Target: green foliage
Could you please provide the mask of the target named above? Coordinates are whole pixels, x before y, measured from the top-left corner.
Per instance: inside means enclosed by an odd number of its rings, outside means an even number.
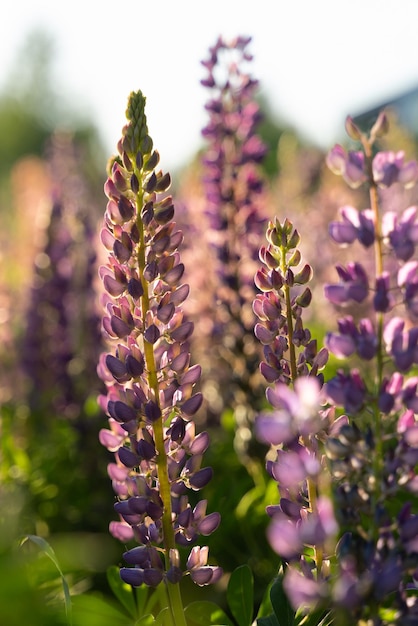
[[[273,580],[264,598],[257,617],[257,626],[330,626],[333,622],[333,616],[326,611],[322,610],[315,611],[306,615],[295,611],[292,607],[283,589],[283,575],[282,573]]]
[[[34,115],[34,114],[28,111],[20,104],[11,98],[0,99],[0,131],[2,138],[0,145],[0,179],[9,172],[11,165],[23,156],[29,154],[41,156],[44,150],[46,141],[50,134],[50,131],[44,127]]]
[[[259,98],[259,102],[263,117],[258,126],[257,133],[267,147],[267,152],[262,163],[263,170],[267,176],[272,179],[279,174],[279,165],[277,157],[277,147],[281,136],[284,131],[284,127],[277,123],[272,114],[266,100],[262,98]]]
[[[239,626],[251,626],[252,623],[254,599],[254,582],[252,572],[248,565],[242,565],[235,570],[231,575],[227,590],[227,601],[232,614],[234,618]]]
[[[130,615],[134,617],[138,616],[135,599],[132,587],[123,582],[119,574],[119,567],[114,566],[107,569],[107,579],[111,590]]]
[[[185,613],[187,620],[189,626],[210,626],[214,625],[219,626],[234,626],[234,622],[231,621],[226,614],[217,604],[207,601],[197,601],[188,605],[185,610]]]
[[[274,612],[281,626],[293,626],[295,617],[295,612],[292,608],[284,591],[281,577],[278,577],[274,582],[271,589],[270,594],[271,601]]]
[[[283,589],[282,576],[279,576],[274,580],[267,593],[263,601],[257,620],[257,626],[295,626],[295,612],[292,608]],[[268,611],[269,607],[274,613],[264,616],[260,614]]]
[[[222,427],[210,432],[211,444],[205,455],[205,462],[213,467],[214,477],[205,490],[205,497],[208,501],[208,510],[220,511],[221,517],[221,528],[208,538],[211,555],[216,555],[219,563],[226,572],[230,572],[242,565],[249,565],[254,576],[254,604],[259,605],[265,589],[277,571],[277,559],[268,544],[266,537],[266,529],[269,521],[264,508],[277,498],[277,485],[269,479],[264,467],[264,459],[265,449],[261,450],[259,459],[254,458],[254,462],[251,466],[241,463],[234,448],[235,422],[232,411],[226,411],[222,418]]]
[[[64,603],[66,616],[69,626],[72,626],[72,608],[69,588],[67,582],[58,562],[57,558],[54,551],[47,541],[41,537],[33,535],[28,535],[23,539],[22,544],[28,541],[35,543],[47,557],[51,560],[58,572],[62,585],[64,596]]]
[[[135,621],[123,611],[117,605],[101,595],[96,593],[77,595],[73,599],[73,626],[135,626]]]

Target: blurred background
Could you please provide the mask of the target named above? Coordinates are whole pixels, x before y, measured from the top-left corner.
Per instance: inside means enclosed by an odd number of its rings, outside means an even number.
[[[367,124],[382,106],[389,105],[393,121],[392,139],[412,157],[416,153],[418,130],[418,57],[416,50],[417,0],[379,2],[374,0],[327,0],[290,2],[214,0],[209,4],[179,0],[108,2],[30,2],[26,0],[3,8],[0,44],[0,539],[0,624],[24,624],[29,610],[34,624],[61,624],[62,610],[45,613],[45,601],[59,607],[61,584],[53,565],[34,548],[18,549],[21,538],[30,533],[46,538],[55,550],[74,594],[90,593],[98,604],[110,595],[105,569],[121,562],[122,546],[108,535],[108,524],[114,518],[112,489],[105,469],[110,455],[98,444],[98,431],[107,424],[95,401],[102,388],[95,371],[100,353],[105,349],[100,331],[100,288],[96,270],[105,259],[97,236],[106,203],[103,193],[106,164],[119,139],[129,92],[140,88],[146,96],[148,125],[164,169],[171,170],[180,226],[185,230],[185,256],[191,268],[195,252],[187,242],[187,227],[193,236],[204,203],[199,160],[205,144],[200,132],[207,122],[207,92],[200,82],[204,75],[201,63],[219,36],[251,35],[251,73],[259,82],[258,98],[265,118],[259,132],[268,149],[264,164],[266,216],[291,217],[301,231],[307,257],[317,259],[316,284],[330,276],[333,255],[325,252],[327,225],[341,204],[350,202],[351,194],[325,170],[324,160],[327,149],[344,138],[344,119],[348,113]],[[213,442],[207,460],[218,478],[206,492],[210,509],[223,513],[223,527],[209,540],[213,556],[228,572],[241,563],[251,564],[261,594],[278,565],[265,540],[265,506],[276,498],[264,474],[264,449],[249,449],[248,423],[241,428],[232,409],[220,400],[220,381],[207,386],[213,409],[201,417],[201,426],[210,428]],[[320,296],[311,322],[322,335],[327,314]],[[190,315],[205,321],[201,303],[192,297]],[[202,276],[187,276],[197,293]],[[196,345],[196,355],[204,360],[206,343]],[[208,378],[217,367],[213,362],[208,368]],[[199,331],[209,333],[203,322]]]
[[[43,122],[68,124],[89,120],[99,129],[107,152],[113,150],[119,134],[128,93],[140,88],[149,100],[149,124],[165,166],[171,169],[187,161],[200,145],[200,130],[204,121],[204,91],[200,84],[201,72],[200,61],[219,34],[229,37],[241,34],[253,36],[254,73],[261,81],[261,91],[268,101],[275,117],[298,130],[305,138],[326,147],[339,136],[346,113],[354,115],[417,87],[418,61],[414,45],[418,6],[414,0],[380,2],[376,0],[331,1],[327,0],[289,2],[262,0],[255,5],[247,0],[213,0],[207,7],[185,0],[161,0],[156,6],[141,0],[127,0],[121,5],[105,0],[99,5],[79,0],[59,4],[49,1],[34,3],[23,1],[9,4],[2,17],[3,33],[0,43],[0,87],[4,93],[24,99],[23,89],[31,91],[31,106],[35,106],[42,91],[48,105],[43,110]],[[38,52],[33,52],[38,36]],[[44,39],[42,52],[39,39]]]

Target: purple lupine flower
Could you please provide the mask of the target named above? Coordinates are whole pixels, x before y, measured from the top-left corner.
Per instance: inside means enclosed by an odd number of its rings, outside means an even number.
[[[365,164],[364,153],[361,151],[346,151],[342,146],[337,144],[327,155],[327,164],[331,171],[338,175],[342,175],[344,179],[350,187],[355,188],[359,187],[368,180]]]
[[[341,282],[337,284],[331,284],[325,285],[324,291],[327,299],[332,303],[338,305],[344,305],[351,301],[359,303],[363,302],[367,298],[369,291],[369,284],[367,272],[361,264],[357,262],[349,262],[346,268],[340,265],[335,266]]]
[[[288,443],[301,434],[304,435],[317,432],[322,427],[322,422],[318,412],[320,386],[317,379],[309,377],[300,377],[295,382],[295,390],[290,389],[286,384],[278,382],[274,388],[268,387],[266,395],[271,406],[276,410],[272,413],[262,414],[257,416],[255,424],[256,435],[260,440],[273,445],[278,445],[284,442]]]
[[[402,266],[399,271],[397,277],[397,282],[403,293],[403,300],[407,309],[407,310],[413,319],[418,318],[418,261],[409,261]]]
[[[345,358],[356,352],[362,359],[369,360],[373,358],[376,354],[377,348],[377,335],[369,318],[361,319],[357,327],[352,316],[347,316],[338,320],[338,325],[339,333],[328,333],[326,337],[326,347],[338,358]]]
[[[382,221],[382,233],[388,240],[395,253],[397,259],[407,262],[414,254],[415,247],[418,242],[418,229],[417,206],[411,206],[404,211],[399,217],[395,211],[389,211],[384,214]]]
[[[375,293],[373,299],[373,306],[375,311],[378,312],[385,313],[391,310],[394,305],[394,299],[392,291],[391,293],[390,276],[389,272],[384,271],[381,276],[377,276],[376,279]]]
[[[353,370],[349,373],[345,373],[340,369],[336,376],[324,384],[323,393],[327,400],[336,405],[344,408],[347,413],[352,414],[357,413],[363,406],[366,399],[366,387],[362,377],[358,370]]]
[[[405,321],[399,317],[393,317],[386,325],[383,334],[383,338],[385,342],[387,353],[391,355],[397,368],[402,372],[409,370],[413,365],[418,363],[418,328],[415,327],[405,330]]]
[[[372,162],[373,176],[374,182],[379,186],[384,188],[388,187],[397,182],[401,184],[406,188],[414,186],[418,179],[418,165],[416,161],[404,162],[405,153],[402,151],[395,152],[391,151],[381,152],[377,153]]]
[[[114,507],[121,521],[111,523],[110,532],[120,539],[134,538],[139,545],[124,553],[126,564],[136,566],[121,568],[121,578],[130,584],[156,586],[163,580],[178,582],[182,574],[176,544],[183,545],[195,540],[199,534],[208,535],[220,525],[218,513],[206,515],[206,504],[203,500],[190,510],[187,497],[188,490],[198,491],[211,479],[212,469],[202,467],[203,454],[209,444],[207,434],[196,435],[192,418],[201,407],[203,396],[194,389],[200,378],[201,366],[191,364],[189,342],[194,325],[185,318],[182,305],[188,295],[188,286],[181,282],[184,270],[178,249],[183,237],[173,221],[174,209],[172,198],[165,194],[170,185],[170,176],[156,169],[159,159],[148,132],[144,110],[145,99],[140,91],[129,97],[126,125],[105,186],[108,202],[101,239],[109,253],[108,264],[99,271],[105,287],[103,329],[112,350],[99,361],[98,371],[106,385],[107,393],[98,399],[109,417],[110,430],[102,428],[99,441],[114,454],[115,461],[107,467],[118,499]],[[221,568],[206,566],[207,548],[200,548],[202,556],[198,564],[189,556],[188,572],[198,585],[213,582],[221,576]],[[165,564],[160,556],[165,554]]]
[[[264,359],[260,366],[260,371],[269,383],[279,381],[287,383],[299,375],[321,376],[320,372],[327,362],[328,353],[324,348],[318,351],[316,341],[312,339],[309,330],[303,327],[302,316],[303,310],[308,307],[311,301],[311,292],[307,284],[311,280],[313,272],[309,264],[301,265],[301,256],[297,247],[300,240],[299,234],[290,221],[286,219],[282,225],[277,221],[269,222],[266,233],[268,246],[260,246],[259,257],[263,265],[256,273],[254,281],[261,293],[254,298],[253,310],[259,321],[255,325],[254,334],[263,346]],[[285,355],[290,348],[292,354],[291,365]],[[290,302],[291,312],[286,311],[288,302]],[[293,327],[288,326],[291,318]],[[296,358],[296,350],[300,352]]]
[[[294,567],[289,566],[284,581],[284,588],[294,609],[303,611],[314,610],[318,604],[327,597],[327,586],[325,582],[314,578],[312,573],[307,575]]]
[[[210,98],[205,106],[209,119],[202,132],[207,144],[203,157],[203,181],[206,204],[205,212],[209,225],[204,234],[209,240],[216,259],[215,264],[216,282],[211,315],[214,323],[207,352],[207,371],[217,387],[224,406],[234,406],[241,395],[254,392],[259,346],[252,333],[253,319],[251,304],[256,292],[253,279],[258,253],[258,244],[267,220],[262,203],[264,188],[264,181],[259,167],[266,153],[266,147],[257,134],[257,128],[262,116],[254,95],[258,84],[247,69],[252,58],[247,50],[252,38],[238,37],[229,42],[220,36],[209,52],[209,58],[201,62],[207,71],[207,77],[200,82],[210,90]]]
[[[371,210],[367,209],[363,211],[358,211],[353,207],[347,205],[340,208],[339,211],[341,217],[341,221],[334,221],[330,223],[329,228],[330,235],[338,244],[348,244],[353,243],[356,239],[367,248],[373,244],[375,236],[374,229],[373,216]]]
[[[417,377],[405,377],[416,363],[418,355],[418,331],[400,316],[386,317],[394,306],[403,303],[406,311],[413,318],[417,299],[417,263],[413,259],[416,241],[416,207],[411,207],[402,214],[394,210],[380,216],[380,197],[375,187],[388,187],[397,182],[409,188],[418,178],[418,164],[413,161],[405,164],[403,152],[380,152],[373,157],[373,142],[386,125],[380,119],[381,126],[366,136],[348,123],[350,137],[362,143],[366,171],[371,172],[370,187],[371,220],[376,234],[374,240],[375,276],[363,281],[364,294],[369,285],[375,284],[370,316],[356,324],[351,316],[338,321],[339,333],[328,333],[327,346],[341,358],[348,358],[356,353],[367,364],[362,375],[360,369],[341,370],[321,388],[323,397],[333,405],[343,407],[347,414],[335,422],[331,434],[324,443],[332,478],[338,482],[335,492],[337,518],[347,530],[337,545],[338,572],[330,589],[329,604],[355,620],[380,621],[382,607],[397,608],[397,624],[405,623],[416,614],[416,601],[407,592],[417,569],[416,548],[417,521],[411,514],[411,494],[415,497],[418,492],[416,465],[418,458],[418,432],[414,412],[418,408]],[[356,214],[350,209],[341,223],[334,223],[331,232],[337,242],[345,245],[357,239]],[[336,304],[349,303],[345,286],[350,283],[348,273],[339,272],[343,284],[328,290],[329,299]],[[392,510],[387,501],[399,503]],[[389,253],[392,257],[392,266],[388,262]],[[400,510],[399,502],[407,504]],[[373,376],[372,360],[376,364]],[[362,328],[360,346],[360,324]]]
[[[40,255],[42,262],[35,264],[32,285],[28,298],[26,326],[20,347],[22,367],[29,381],[29,404],[32,410],[38,413],[37,421],[42,420],[52,410],[54,414],[71,419],[72,423],[80,425],[84,418],[82,408],[91,393],[99,389],[99,381],[95,373],[95,364],[103,347],[101,340],[99,315],[96,309],[94,293],[94,276],[96,269],[96,248],[93,192],[82,173],[82,164],[86,165],[81,149],[72,136],[64,133],[58,133],[52,137],[47,149],[47,154],[51,177],[51,207],[48,225],[44,234],[45,246]]]
[[[389,377],[385,377],[382,383],[379,393],[379,408],[384,413],[390,413],[395,407],[398,408],[397,401],[401,393],[403,381],[403,376],[399,372],[395,372]]]
[[[268,246],[261,246],[259,255],[263,265],[256,274],[255,281],[261,292],[254,300],[253,309],[258,319],[253,332],[264,346],[264,359],[260,369],[268,383],[275,383],[265,391],[267,399],[274,411],[257,414],[255,422],[255,432],[258,439],[276,449],[276,457],[267,459],[266,470],[277,483],[280,496],[280,504],[267,506],[267,513],[272,519],[267,531],[267,538],[274,551],[290,564],[286,569],[283,585],[290,600],[297,609],[312,608],[328,595],[327,584],[323,578],[323,553],[332,552],[338,528],[333,512],[333,505],[325,495],[316,496],[320,491],[322,443],[332,427],[334,412],[322,409],[322,375],[320,371],[327,364],[328,352],[325,348],[318,351],[316,341],[312,340],[310,332],[302,326],[302,312],[311,302],[311,292],[307,285],[312,276],[312,268],[307,264],[300,267],[301,257],[298,247],[300,235],[287,218],[281,225],[277,219],[268,225],[267,234]],[[317,568],[317,580],[313,581],[306,559],[309,551],[312,568]],[[299,588],[288,589],[287,585],[294,572],[298,580]]]
[[[222,572],[221,568],[207,565],[208,551],[207,547],[194,546],[191,551],[187,561],[187,568],[190,573],[192,579],[197,585],[201,586],[213,583],[220,579]]]

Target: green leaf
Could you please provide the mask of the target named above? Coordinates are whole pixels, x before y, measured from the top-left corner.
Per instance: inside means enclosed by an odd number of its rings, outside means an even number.
[[[119,568],[116,566],[110,566],[107,570],[106,574],[108,583],[112,591],[116,597],[132,617],[135,618],[142,616],[138,612],[132,587],[124,582],[122,580],[119,573]]]
[[[100,596],[96,594],[84,594],[73,597],[73,608],[74,626],[133,626],[134,622],[130,620],[126,613],[121,611],[111,603]]]
[[[290,603],[283,589],[282,578],[280,577],[273,582],[270,593],[270,597],[274,613],[276,616],[280,626],[294,626],[295,612]]]
[[[271,594],[271,590],[274,580],[268,585],[268,586],[262,599],[257,615],[257,624],[261,626],[280,626],[278,621],[276,615],[272,614],[273,609],[272,606],[270,594]]]
[[[236,568],[232,573],[228,584],[227,593],[227,601],[232,614],[239,626],[251,626],[253,613],[254,600],[253,577],[252,572],[249,566],[245,564]]]
[[[55,552],[47,541],[41,537],[34,535],[28,535],[22,539],[21,546],[27,541],[31,541],[37,545],[42,551],[54,564],[61,578],[64,595],[65,610],[68,624],[72,626],[72,606],[70,593],[68,584],[58,562]]]
[[[185,613],[189,626],[234,626],[233,622],[228,617],[220,607],[214,603],[207,601],[196,601],[188,605],[185,610]]]

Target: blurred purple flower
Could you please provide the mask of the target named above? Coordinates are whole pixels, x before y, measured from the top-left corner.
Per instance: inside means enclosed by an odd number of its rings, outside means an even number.
[[[289,566],[286,571],[283,586],[286,593],[295,611],[300,609],[304,612],[314,611],[315,607],[327,596],[327,586],[325,582],[306,575],[293,566]]]
[[[335,376],[324,384],[322,393],[331,403],[337,406],[344,407],[345,411],[350,414],[356,414],[362,407],[366,398],[366,387],[362,378],[358,370],[353,370],[346,374],[340,369]]]
[[[404,211],[400,216],[394,211],[387,211],[382,218],[382,235],[387,238],[395,253],[397,259],[404,261],[408,261],[413,255],[415,251],[415,247],[418,242],[418,225],[417,212],[418,210],[416,206],[411,206]]]
[[[387,353],[391,355],[397,368],[402,372],[409,370],[414,364],[418,364],[418,327],[413,327],[404,331],[405,321],[399,317],[393,317],[386,325],[384,329],[383,336],[386,346]]]
[[[363,211],[359,211],[353,207],[347,205],[340,208],[339,211],[342,220],[330,222],[329,229],[330,236],[339,244],[348,244],[353,243],[356,239],[366,247],[368,247],[374,243],[375,235],[374,230],[373,215],[371,210],[367,209]]]
[[[328,166],[332,172],[338,175],[342,175],[344,179],[350,187],[357,188],[362,184],[368,180],[366,171],[364,155],[362,151],[346,151],[341,145],[337,144],[331,150],[328,154],[326,160]]]
[[[413,318],[418,318],[418,261],[409,261],[400,268],[397,278],[398,285],[403,289],[404,302],[408,311]]]
[[[375,292],[373,298],[373,306],[375,311],[385,313],[392,309],[394,305],[394,298],[391,292],[390,278],[390,274],[386,271],[382,273],[382,275],[376,277],[376,283]]]
[[[259,440],[272,445],[278,445],[282,443],[288,443],[300,434],[305,435],[317,432],[322,424],[319,409],[320,386],[316,378],[310,377],[300,377],[295,382],[293,391],[286,383],[277,382],[274,388],[268,388],[266,392],[267,399],[275,410],[270,414],[261,414],[256,417],[255,428],[256,435]]]
[[[361,264],[356,262],[349,262],[346,268],[339,265],[335,267],[340,278],[340,283],[336,284],[327,284],[324,288],[324,292],[327,299],[332,303],[338,305],[342,305],[347,304],[351,299],[360,304],[367,298],[369,291],[369,285],[367,273]]]
[[[377,337],[370,320],[366,318],[361,320],[357,329],[352,316],[347,316],[338,320],[339,333],[333,333],[331,332],[326,335],[326,347],[338,358],[346,358],[355,352],[362,358],[366,360],[370,360],[376,355],[377,345]]]
[[[372,165],[374,182],[381,187],[388,187],[397,182],[408,188],[413,186],[418,179],[418,163],[415,161],[404,162],[404,151],[395,152],[391,151],[382,151],[377,153],[373,159]]]

